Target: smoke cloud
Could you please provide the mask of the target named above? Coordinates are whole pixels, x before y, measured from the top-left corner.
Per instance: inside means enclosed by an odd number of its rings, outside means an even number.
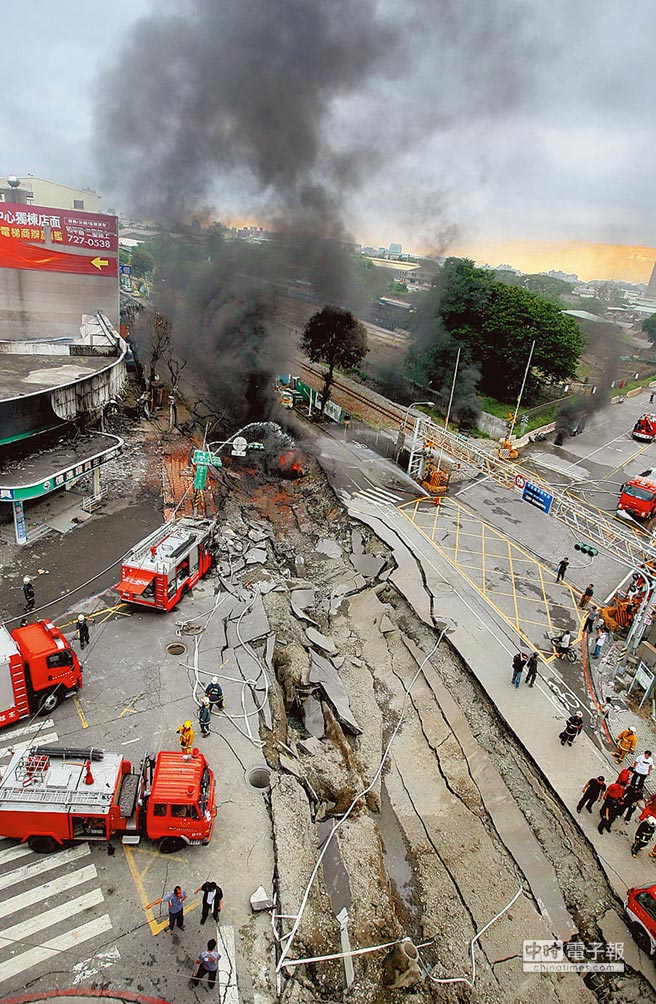
[[[138,216],[172,228],[189,225],[195,214],[223,218],[248,213],[286,237],[276,276],[286,279],[299,261],[322,300],[349,307],[358,298],[342,242],[350,240],[348,224],[379,172],[386,173],[390,204],[398,206],[398,219],[417,219],[419,237],[426,233],[441,251],[455,231],[439,192],[421,186],[421,174],[409,172],[410,155],[444,158],[439,138],[498,118],[534,100],[551,23],[558,23],[558,0],[536,13],[522,0],[356,0],[160,0],[151,14],[135,23],[116,62],[99,80],[96,119],[96,151],[105,186]],[[271,336],[271,297],[260,287],[244,286],[238,252],[225,248],[195,283],[182,283],[176,270],[167,276],[166,293],[175,342],[184,356],[202,362],[198,375],[212,384],[213,393],[234,397],[234,371],[253,391],[236,418],[249,417],[262,403],[258,389],[279,365],[280,355]],[[444,163],[445,178],[459,179],[461,165]]]

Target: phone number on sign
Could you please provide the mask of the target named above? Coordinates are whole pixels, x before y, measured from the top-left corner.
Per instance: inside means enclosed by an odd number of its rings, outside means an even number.
[[[89,237],[76,235],[68,233],[67,238],[68,243],[83,246],[94,248],[111,248],[111,242],[107,239]]]

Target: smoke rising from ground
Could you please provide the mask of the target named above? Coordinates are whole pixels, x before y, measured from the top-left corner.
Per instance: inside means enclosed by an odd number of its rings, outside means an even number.
[[[124,200],[135,215],[172,227],[188,224],[199,210],[219,219],[246,212],[287,236],[280,277],[288,278],[290,262],[300,261],[323,300],[346,306],[350,265],[339,242],[349,239],[348,213],[356,210],[376,176],[384,169],[399,219],[416,219],[418,235],[433,234],[436,250],[442,251],[455,229],[432,185],[422,193],[422,175],[408,170],[410,155],[440,157],[439,137],[482,120],[495,120],[535,100],[541,55],[548,52],[548,26],[559,18],[553,4],[537,13],[518,0],[416,0],[402,4],[395,0],[163,0],[129,32],[122,53],[98,83],[96,150],[105,188]],[[256,403],[265,374],[276,370],[279,361],[270,332],[270,298],[234,282],[241,269],[232,252],[220,256],[197,287],[182,284],[176,271],[167,277],[166,291],[176,345],[183,356],[203,361],[198,374],[212,383],[214,393],[232,393],[233,371],[239,371]],[[444,174],[456,186],[460,165],[446,163]],[[253,414],[247,398],[237,421]]]

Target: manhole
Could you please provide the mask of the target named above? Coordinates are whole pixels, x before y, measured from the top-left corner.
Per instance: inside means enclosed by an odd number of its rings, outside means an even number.
[[[246,778],[249,784],[254,788],[263,790],[269,788],[271,784],[271,770],[267,767],[257,767],[250,769],[247,773]]]
[[[186,651],[186,646],[181,642],[170,642],[166,647],[166,652],[171,655],[175,656],[179,656],[183,655]]]

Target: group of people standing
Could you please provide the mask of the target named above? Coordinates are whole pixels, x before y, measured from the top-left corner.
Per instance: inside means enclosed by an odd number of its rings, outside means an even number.
[[[208,989],[212,989],[216,982],[219,960],[221,956],[217,949],[216,939],[210,939],[207,943],[207,948],[200,952],[196,962],[198,969],[189,982],[190,988],[199,985],[206,975],[208,979]],[[184,918],[184,904],[187,898],[186,892],[182,886],[176,885],[173,891],[147,904],[146,910],[162,903],[167,903],[169,918],[167,931],[172,934],[176,927],[185,931]],[[204,924],[211,912],[214,921],[218,925],[220,912],[222,908],[223,892],[220,886],[214,881],[207,879],[194,893],[203,892],[202,909],[200,924]]]
[[[603,775],[590,778],[582,788],[582,796],[576,807],[579,814],[585,806],[590,814],[595,804],[602,798],[598,828],[598,833],[611,832],[613,821],[622,817],[628,823],[639,805],[643,803],[640,821],[635,833],[631,848],[632,856],[636,857],[640,850],[647,846],[656,832],[656,795],[646,798],[642,788],[643,781],[638,780],[643,776],[634,769],[623,768],[616,780],[607,786]],[[650,857],[656,858],[656,844],[650,852]],[[648,750],[645,756],[652,757]]]
[[[511,683],[518,689],[521,683],[522,673],[526,668],[526,684],[531,687],[534,685],[537,674],[538,655],[536,651],[529,656],[524,653],[518,653],[514,656],[512,666],[513,671]]]

